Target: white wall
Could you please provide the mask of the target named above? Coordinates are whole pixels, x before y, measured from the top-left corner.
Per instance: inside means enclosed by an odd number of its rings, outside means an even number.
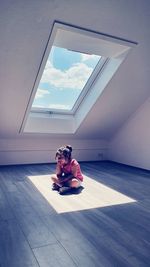
[[[147,100],[128,120],[118,132],[111,140],[109,144],[108,157],[109,160],[111,160],[122,163],[150,170],[150,98],[147,99]]]
[[[0,165],[20,164],[35,163],[44,163],[55,162],[55,157],[56,149],[61,146],[65,144],[69,144],[73,146],[73,151],[72,156],[81,161],[92,161],[105,160],[107,157],[107,149],[108,145],[106,141],[102,140],[81,140],[57,139],[43,138],[37,137],[31,138],[27,138],[23,138],[11,139],[0,139]]]

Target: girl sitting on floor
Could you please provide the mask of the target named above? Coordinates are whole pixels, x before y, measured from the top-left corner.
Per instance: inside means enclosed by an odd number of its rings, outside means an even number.
[[[57,160],[56,173],[55,175],[51,176],[52,182],[53,180],[52,190],[58,190],[60,194],[66,193],[67,192],[74,188],[78,188],[80,187],[83,180],[83,176],[80,168],[80,164],[78,163],[76,159],[72,159],[71,155],[72,151],[72,147],[68,145],[66,145],[64,146],[59,148],[56,153],[55,159]]]

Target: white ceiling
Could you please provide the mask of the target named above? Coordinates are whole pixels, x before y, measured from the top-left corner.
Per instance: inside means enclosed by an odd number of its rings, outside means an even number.
[[[77,131],[75,135],[69,135],[70,138],[110,138],[122,125],[130,116],[146,99],[150,94],[150,55],[149,51],[150,41],[150,0],[128,0],[124,1],[112,0],[60,0],[32,0],[28,1],[22,0],[6,0],[0,2],[0,138],[6,138],[13,137],[18,138],[22,136],[19,133],[33,88],[35,80],[52,27],[54,21],[58,21],[106,34],[138,43],[138,45],[133,49],[110,82]],[[53,137],[53,133],[49,136]]]

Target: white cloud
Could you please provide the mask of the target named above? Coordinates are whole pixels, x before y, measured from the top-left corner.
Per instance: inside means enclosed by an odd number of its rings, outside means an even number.
[[[49,91],[44,89],[39,89],[39,87],[36,93],[35,99],[43,98],[44,96],[50,94],[50,92]]]
[[[36,104],[33,103],[32,107],[41,108],[45,108],[44,105]]]
[[[55,109],[68,109],[69,111],[70,107],[68,105],[58,104],[52,104],[48,106],[48,108]]]
[[[86,54],[81,54],[81,58],[82,62],[89,60],[93,59],[91,60],[96,59],[100,58],[101,57],[96,55],[92,55],[88,54],[90,55]]]
[[[54,68],[50,62],[48,61],[41,80],[42,83],[48,83],[54,86],[59,87],[62,89],[68,87],[66,88],[71,88],[82,89],[93,70],[93,69],[89,67],[85,64],[83,63],[79,63],[75,64],[67,70],[64,71]]]

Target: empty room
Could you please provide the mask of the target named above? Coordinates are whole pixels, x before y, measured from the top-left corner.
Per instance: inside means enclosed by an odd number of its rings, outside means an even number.
[[[137,267],[150,267],[150,52],[150,0],[144,0],[23,0],[6,0],[0,2],[0,166],[0,267]]]

